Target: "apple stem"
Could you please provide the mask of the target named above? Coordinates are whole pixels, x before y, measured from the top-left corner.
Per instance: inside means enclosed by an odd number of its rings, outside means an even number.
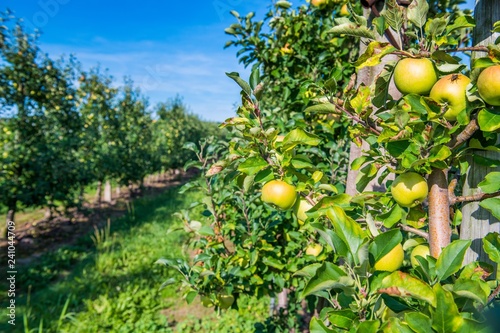
[[[450,219],[449,202],[450,204],[447,178],[445,170],[434,168],[428,178],[428,184],[430,189],[429,194],[429,237],[430,253],[433,257],[437,258],[441,252],[442,248],[446,247],[450,243],[451,235]]]

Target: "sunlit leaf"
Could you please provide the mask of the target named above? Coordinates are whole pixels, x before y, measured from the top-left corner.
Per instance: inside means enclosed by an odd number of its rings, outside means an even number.
[[[471,242],[470,240],[455,240],[450,244],[443,249],[437,260],[436,267],[436,272],[437,276],[440,280],[444,280],[451,275],[455,273],[461,268],[464,257],[467,250],[470,246]]]

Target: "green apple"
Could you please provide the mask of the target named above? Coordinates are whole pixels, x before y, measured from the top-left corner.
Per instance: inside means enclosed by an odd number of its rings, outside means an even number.
[[[431,90],[437,79],[437,75],[432,61],[426,58],[404,58],[398,62],[394,70],[394,82],[398,90],[403,94],[408,94],[412,93],[422,95],[427,95]]]
[[[214,306],[215,305],[211,298],[209,296],[203,295],[205,296],[201,296],[201,301],[203,306],[209,308]]]
[[[306,249],[306,253],[307,255],[311,255],[316,257],[320,254],[323,249],[323,247],[322,245],[317,243],[312,243],[314,244],[310,244]]]
[[[407,207],[413,207],[419,204],[427,197],[428,193],[428,186],[426,180],[420,175],[414,172],[408,172],[398,176],[392,184],[391,189],[391,193],[394,199],[400,206]]]
[[[235,300],[233,295],[229,294],[219,294],[217,297],[219,303],[219,307],[222,309],[227,309],[230,307],[231,307]]]
[[[392,272],[400,268],[403,262],[404,258],[404,252],[403,248],[401,244],[397,244],[394,248],[375,263],[374,269],[378,271],[385,271]]]
[[[459,113],[461,113],[466,107],[466,88],[470,82],[470,79],[464,75],[460,74],[450,74],[438,80],[431,90],[430,97],[437,102],[443,105],[444,111],[443,117],[449,121],[455,121]]]
[[[426,258],[429,254],[430,256],[430,250],[428,246],[426,245],[421,244],[414,247],[410,255],[410,259],[412,267],[415,268],[420,265],[417,259],[416,260],[416,256],[420,256],[424,258]]]
[[[307,219],[307,214],[305,213],[313,207],[306,199],[301,198],[295,203],[294,208],[294,210],[300,225],[303,225]]]
[[[268,203],[273,204],[282,209],[285,210],[292,208],[297,198],[296,188],[283,181],[279,180],[272,180],[264,185],[262,189],[262,193],[261,197],[264,202]]]
[[[488,104],[495,106],[500,106],[500,65],[495,65],[487,68],[482,71],[477,80],[477,86],[479,94],[484,101]]]

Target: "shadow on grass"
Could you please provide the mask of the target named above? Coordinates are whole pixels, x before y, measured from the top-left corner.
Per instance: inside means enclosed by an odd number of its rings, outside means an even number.
[[[78,329],[68,331],[79,332],[96,330],[110,331],[114,328],[131,326],[133,331],[146,331],[165,325],[158,316],[159,310],[165,305],[163,299],[169,291],[158,294],[158,288],[170,273],[161,265],[154,265],[154,261],[162,256],[182,256],[181,244],[185,239],[178,233],[167,236],[167,230],[177,224],[170,215],[176,211],[188,205],[194,196],[188,195],[181,198],[177,195],[178,187],[169,189],[157,196],[140,198],[133,201],[134,213],[130,210],[126,216],[111,221],[110,232],[96,246],[91,238],[92,232],[79,238],[75,244],[62,247],[53,252],[48,252],[25,265],[18,267],[16,279],[16,327],[10,326],[4,319],[0,324],[0,332],[26,332],[23,322],[24,315],[30,329],[37,328],[43,319],[43,332],[55,332],[63,329],[57,325],[73,322]],[[6,309],[9,299],[2,292],[0,316],[7,317]],[[7,290],[7,285],[2,285],[2,290]],[[4,284],[7,278],[1,277]],[[65,320],[60,319],[62,313]],[[36,329],[32,332],[42,331]]]

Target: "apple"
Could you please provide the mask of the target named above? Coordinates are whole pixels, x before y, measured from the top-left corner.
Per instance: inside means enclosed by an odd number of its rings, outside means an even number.
[[[306,253],[307,255],[311,255],[316,257],[320,254],[323,249],[323,247],[321,244],[315,243],[314,244],[310,244],[306,249]]]
[[[488,104],[495,106],[500,106],[500,65],[494,65],[483,70],[480,74],[477,80],[477,86],[479,94],[484,101]]]
[[[414,207],[419,204],[427,197],[428,193],[428,186],[426,180],[420,175],[414,172],[407,172],[396,177],[391,187],[391,193],[394,199],[400,206],[407,207]]]
[[[431,90],[430,97],[437,102],[443,105],[445,109],[443,116],[447,121],[455,121],[457,117],[466,107],[466,88],[470,82],[470,79],[464,75],[460,74],[450,74],[438,80]]]
[[[295,203],[294,208],[294,210],[300,225],[303,225],[307,219],[307,214],[305,213],[313,207],[306,199],[301,198]]]
[[[311,4],[316,7],[319,7],[325,5],[327,2],[327,0],[311,0]]]
[[[201,296],[201,301],[203,306],[209,308],[214,306],[215,305],[214,303],[209,296],[203,295],[205,296]]]
[[[403,248],[401,244],[397,244],[394,248],[375,263],[374,269],[378,271],[385,271],[392,272],[400,268],[403,262],[404,256],[404,252]]]
[[[219,294],[217,297],[219,303],[219,307],[222,309],[227,309],[230,307],[231,307],[235,300],[233,295],[229,294]]]
[[[349,14],[349,13],[348,9],[347,4],[344,4],[341,8],[339,13],[341,17],[342,16],[348,16]]]
[[[412,267],[415,268],[420,265],[417,259],[416,260],[416,256],[421,256],[425,259],[429,254],[430,256],[430,251],[429,246],[421,244],[414,247],[410,255],[410,259]]]
[[[262,189],[262,193],[261,197],[264,202],[268,203],[273,204],[282,209],[285,210],[292,208],[297,198],[296,188],[283,181],[279,180],[272,180],[264,185]]]
[[[426,58],[404,58],[398,62],[394,70],[394,82],[398,90],[403,94],[408,94],[412,93],[422,95],[427,95],[431,90],[437,79],[437,75],[432,61]]]

